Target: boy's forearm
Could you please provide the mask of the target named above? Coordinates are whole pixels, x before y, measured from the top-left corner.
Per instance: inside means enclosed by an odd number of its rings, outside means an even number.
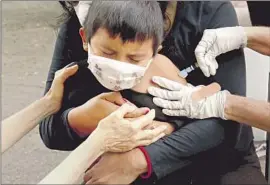
[[[24,109],[6,119],[2,121],[2,152],[3,152],[13,145],[15,143],[30,131],[36,126],[38,125],[39,121],[52,114],[56,111],[57,108],[53,106],[55,105],[53,101],[47,97],[46,96],[34,102],[30,105]],[[13,131],[15,130],[16,132]]]
[[[94,103],[96,104],[92,106],[91,107],[83,105],[72,110],[70,112],[68,116],[69,123],[72,128],[80,134],[90,134],[97,126],[100,120],[101,120],[119,108],[120,107],[104,100],[97,100],[99,101]],[[168,127],[166,131],[167,136],[168,135],[170,134],[174,131],[174,127],[169,123],[157,121],[154,120],[152,125],[150,126],[153,127],[161,125],[167,125]]]
[[[68,120],[71,127],[76,131],[83,134],[89,134],[95,129],[99,122],[101,120],[106,117],[117,109],[120,106],[114,105],[114,104],[101,99],[99,99],[92,102],[87,102],[81,106],[75,108],[69,112],[68,116]]]
[[[256,100],[250,98],[242,97],[234,95],[229,94],[226,99],[225,110],[224,109],[226,119],[233,120],[238,122],[247,124],[251,126],[259,128],[265,130],[270,131],[270,103],[268,102]]]

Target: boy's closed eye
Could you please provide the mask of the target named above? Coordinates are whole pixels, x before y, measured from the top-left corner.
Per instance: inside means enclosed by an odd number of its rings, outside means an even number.
[[[98,50],[100,50],[102,54],[108,55],[112,55],[116,54],[116,51],[113,50],[106,47],[102,47]]]
[[[115,52],[101,51],[103,55],[112,56],[116,53]]]

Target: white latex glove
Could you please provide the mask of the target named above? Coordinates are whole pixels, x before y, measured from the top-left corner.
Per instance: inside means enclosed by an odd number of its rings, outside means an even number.
[[[238,26],[236,27],[232,27],[213,29],[208,29],[204,31],[203,36],[201,40],[195,50],[195,54],[197,62],[202,71],[207,78],[211,75],[215,75],[218,67],[218,64],[216,60],[216,57],[221,54],[237,49],[244,47],[246,47],[247,43],[247,37],[243,27]]]
[[[209,97],[203,99],[199,101],[192,100],[192,94],[200,89],[202,86],[195,87],[189,84],[186,86],[176,82],[160,77],[155,76],[151,79],[161,87],[167,89],[163,89],[155,87],[149,87],[148,91],[153,97],[154,95],[153,102],[158,106],[164,108],[162,111],[165,114],[169,116],[183,116],[196,119],[203,119],[213,117],[217,117],[225,119],[224,114],[224,107],[226,99],[226,95],[229,91],[221,91]]]

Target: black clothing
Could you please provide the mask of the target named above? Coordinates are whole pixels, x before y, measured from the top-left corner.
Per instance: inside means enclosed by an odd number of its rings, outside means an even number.
[[[155,183],[154,184],[152,179],[146,180],[142,180],[140,179],[134,182],[133,185],[165,185],[174,184],[211,185],[226,185],[231,184],[236,185],[245,184],[256,185],[254,184],[262,185],[266,185],[267,183],[260,169],[259,161],[257,156],[255,150],[253,142],[249,150],[244,153],[236,155],[235,151],[231,150],[221,151],[228,155],[232,157],[221,160],[214,160],[221,155],[224,155],[224,153],[220,154],[217,150],[213,150],[210,155],[207,153],[203,153],[197,158],[193,158],[194,162],[188,166],[182,169],[172,173],[164,178],[163,178]],[[205,156],[207,160],[201,160],[202,156]],[[215,163],[210,162],[213,159]]]
[[[247,1],[248,9],[249,9],[251,22],[253,26],[270,26],[270,18],[269,20],[270,14],[270,2],[268,1]]]

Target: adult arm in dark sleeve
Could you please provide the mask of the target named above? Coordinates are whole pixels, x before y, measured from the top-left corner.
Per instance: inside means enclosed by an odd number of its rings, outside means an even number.
[[[204,120],[199,120],[171,134],[170,136],[158,141],[151,145],[146,147],[145,148],[151,160],[152,168],[155,176],[159,179],[173,172],[182,168],[187,165],[191,164],[191,162],[187,156],[201,152],[217,146],[225,137],[226,141],[234,145],[236,142],[239,129],[239,124],[236,124],[230,121],[224,121],[220,119],[208,119]],[[235,94],[245,95],[245,64],[243,52],[240,49],[227,54],[225,54],[217,59],[220,65],[216,76],[211,79],[210,81],[204,77],[201,71],[194,71],[189,77],[188,81],[195,85],[210,83],[211,81],[215,81],[221,84],[222,88],[228,89],[230,91]],[[207,19],[202,20],[205,24],[201,31],[201,34],[204,29],[211,28],[234,26],[238,25],[237,17],[231,3],[225,2],[201,2],[206,4],[204,8],[215,12],[212,16]],[[200,37],[194,45],[193,52],[195,49],[196,45],[199,41]],[[226,133],[230,133],[230,137],[226,138]],[[194,60],[195,62],[195,56],[193,56]]]
[[[57,113],[48,117],[41,121],[39,128],[41,138],[46,146],[51,149],[66,150],[71,150],[77,147],[82,141],[82,140],[68,125],[67,115],[71,109],[75,106],[68,102],[68,96],[70,93],[72,87],[76,87],[76,77],[77,79],[81,72],[80,68],[77,73],[73,78],[66,81],[63,99],[62,106],[61,110]],[[79,35],[79,31],[80,25],[78,20],[76,16],[72,16],[61,26],[56,41],[55,48],[46,84],[45,93],[50,89],[56,71],[62,68],[73,61],[77,61],[87,57],[83,51],[81,41]]]
[[[150,158],[153,171],[157,177],[159,179],[171,173],[188,165],[193,161],[188,158],[217,146],[223,141],[224,137],[224,129],[221,123],[217,123],[217,119],[206,119],[204,120],[197,120],[188,124],[185,126],[174,132],[170,135],[146,147],[145,148]]]

